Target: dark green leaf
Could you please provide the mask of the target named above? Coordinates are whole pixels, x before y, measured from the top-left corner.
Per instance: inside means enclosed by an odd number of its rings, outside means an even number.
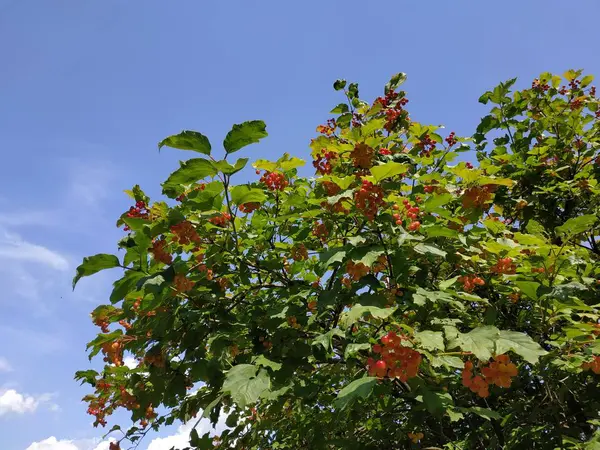
[[[163,192],[166,193],[171,190],[179,193],[183,191],[185,187],[197,182],[207,177],[212,177],[216,175],[217,171],[212,162],[202,158],[195,158],[180,163],[180,168],[173,172],[163,184]]]
[[[108,254],[96,254],[96,255],[84,258],[82,264],[77,267],[76,271],[76,275],[73,280],[72,285],[73,289],[74,289],[78,281],[82,278],[96,273],[103,270],[118,267],[120,264],[119,260],[116,256]]]
[[[357,399],[360,398],[366,398],[370,395],[377,380],[377,377],[365,377],[354,381],[339,391],[338,395],[334,402],[334,406],[338,409],[343,410]]]
[[[167,137],[158,144],[159,150],[164,146],[178,149],[195,151],[209,156],[211,151],[211,146],[208,138],[200,133],[193,131],[189,131],[185,130],[178,134]]]
[[[249,121],[239,124],[234,125],[231,130],[227,135],[223,143],[225,149],[227,153],[232,153],[237,151],[248,145],[259,142],[264,137],[268,136],[265,123],[259,120]]]

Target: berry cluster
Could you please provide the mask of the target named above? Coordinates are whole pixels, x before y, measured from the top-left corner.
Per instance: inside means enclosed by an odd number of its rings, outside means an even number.
[[[187,278],[186,276],[181,274],[177,274],[174,278],[173,283],[174,286],[177,291],[181,293],[184,293],[189,291],[194,287],[195,283]]]
[[[427,133],[416,145],[416,147],[421,149],[420,156],[425,157],[431,157],[431,152],[435,150],[437,144]]]
[[[265,184],[268,189],[274,191],[283,191],[289,184],[285,177],[284,173],[274,172],[265,172],[260,179],[261,183]]]
[[[123,342],[117,339],[116,341],[104,343],[102,346],[102,352],[105,356],[104,357],[104,362],[111,363],[118,367],[123,366]]]
[[[412,433],[414,432],[410,432],[407,434],[410,440],[415,444],[417,444],[420,440],[424,438],[424,434],[422,432]]]
[[[162,239],[158,239],[153,241],[150,251],[153,255],[154,259],[165,264],[171,264],[173,260],[172,256],[166,248],[167,244],[166,240]]]
[[[239,209],[242,213],[249,214],[256,210],[260,207],[260,203],[258,202],[250,202],[242,204],[239,205]]]
[[[390,149],[386,148],[382,148],[379,150],[379,154],[382,155],[391,155],[392,153],[392,151]]]
[[[318,153],[315,155],[315,159],[312,164],[315,168],[317,172],[323,175],[331,174],[333,168],[331,161],[337,158],[337,154],[331,151],[327,152],[323,148],[322,153]]]
[[[495,357],[493,362],[489,363],[488,366],[481,368],[481,375],[473,376],[473,363],[470,361],[466,361],[462,375],[462,382],[464,386],[469,388],[472,392],[477,393],[480,397],[485,398],[489,396],[489,385],[495,385],[504,388],[510,387],[512,380],[518,373],[517,368],[510,360],[509,355],[503,354]]]
[[[341,189],[336,183],[328,181],[324,181],[322,184],[328,196],[332,196],[338,194],[341,190]]]
[[[400,103],[397,104],[395,109],[389,109],[385,111],[386,118],[386,122],[384,125],[384,129],[390,133],[396,128],[397,128],[402,120],[408,120],[408,113],[400,107]],[[405,101],[408,102],[408,100]]]
[[[350,156],[353,160],[354,167],[362,169],[366,169],[370,168],[373,164],[373,159],[374,153],[374,149],[363,143],[358,143],[354,148],[350,154]]]
[[[535,267],[531,269],[532,274],[533,273],[545,273],[546,271],[547,270],[543,267],[535,268]]]
[[[231,220],[231,216],[228,212],[223,212],[219,215],[214,217],[208,220],[214,225],[220,227],[225,227],[230,220]]]
[[[308,258],[308,251],[306,247],[302,244],[300,244],[293,247],[292,246],[291,252],[291,256],[294,261],[300,261],[307,260]]]
[[[381,355],[381,359],[377,360],[369,358],[367,362],[368,371],[370,376],[397,378],[404,382],[416,376],[422,359],[421,354],[411,348],[402,345],[402,340],[407,338],[398,335],[394,332],[389,332],[381,338],[381,345],[377,344],[373,346],[373,352]]]
[[[357,281],[364,276],[368,274],[370,270],[368,266],[367,266],[361,262],[357,263],[351,260],[349,260],[346,265],[346,273],[353,281]]]
[[[108,333],[109,331],[109,322],[106,317],[95,317],[93,321],[93,323],[97,326],[101,328],[102,333]]]
[[[326,125],[319,125],[316,130],[318,132],[328,136],[332,135],[334,133],[337,126],[335,119],[328,119]]]
[[[591,370],[596,374],[600,374],[600,356],[594,356],[592,361],[590,362],[583,363],[581,367],[582,367],[583,370]]]
[[[416,231],[420,229],[421,223],[417,219],[420,213],[420,208],[416,206],[412,206],[408,199],[404,199],[403,204],[407,218],[411,220],[407,228],[411,231]],[[391,215],[397,225],[403,225],[403,220],[400,213],[396,212]],[[393,208],[396,211],[400,210],[400,206],[394,203]]]
[[[496,188],[494,185],[486,185],[482,186],[479,186],[468,188],[465,192],[462,199],[462,204],[463,208],[467,209],[472,208],[482,208],[492,197],[492,195]]]
[[[458,277],[458,282],[463,284],[463,289],[467,292],[471,292],[477,286],[481,286],[485,285],[485,281],[481,277],[473,275],[467,275]]]
[[[193,225],[188,221],[184,221],[180,223],[171,227],[171,232],[175,235],[173,239],[181,245],[188,245],[193,242],[197,244],[200,243],[201,239]]]
[[[377,213],[379,206],[383,204],[384,193],[382,188],[364,179],[360,188],[354,193],[354,199],[356,206],[365,216],[368,220],[373,221]]]
[[[539,79],[534,79],[532,83],[531,89],[536,91],[538,92],[542,92],[544,93],[550,89],[550,86],[546,83],[541,83]]]
[[[312,234],[323,241],[325,241],[329,234],[327,227],[324,223],[320,222],[315,222],[314,226],[313,227]]]
[[[106,404],[107,398],[96,398],[98,399],[91,400],[89,406],[87,410],[87,414],[95,416],[94,426],[100,425],[105,426],[107,422],[105,418],[106,416]]]
[[[292,328],[297,329],[301,328],[301,325],[297,323],[297,320],[295,316],[289,316],[291,317],[287,317],[287,321],[288,325]]]
[[[504,258],[498,260],[497,264],[491,267],[491,272],[498,274],[514,274],[516,271],[516,266],[513,262],[512,258],[508,257]]]
[[[448,145],[450,147],[454,146],[458,142],[456,137],[455,136],[455,132],[451,132],[448,137],[445,138],[445,141]]]
[[[374,104],[379,104],[383,107],[386,108],[391,105],[393,101],[397,98],[399,94],[392,90],[390,90],[386,93],[385,97],[379,97],[375,100]]]
[[[147,219],[148,217],[149,211],[147,208],[147,206],[144,201],[137,201],[135,205],[135,206],[130,207],[129,211],[126,214],[128,218],[136,218]]]
[[[386,118],[386,123],[384,127],[388,132],[392,132],[397,125],[400,119],[407,118],[407,113],[402,108],[410,101],[404,96],[397,100],[399,94],[391,90],[386,93],[385,97],[380,97],[375,100],[374,104],[380,104],[383,108],[387,108],[385,112]]]

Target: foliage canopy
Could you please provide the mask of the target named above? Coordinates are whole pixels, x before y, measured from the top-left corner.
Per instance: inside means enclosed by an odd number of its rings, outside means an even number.
[[[207,136],[188,130],[163,140],[159,146],[198,152],[199,156],[182,162],[162,185],[167,201],[151,201],[137,185],[128,193],[136,204],[117,221],[128,234],[119,242],[120,256],[102,254],[85,258],[73,282],[107,268],[123,268],[107,304],[96,307],[91,317],[102,330],[89,345],[90,357],[103,353],[105,369],[80,371],[75,378],[91,385],[95,391],[84,399],[101,426],[116,408],[130,409],[134,427],[120,433],[115,449],[137,444],[148,431],[176,421],[225,417],[229,429],[215,439],[192,430],[189,448],[299,449],[492,448],[600,448],[600,339],[600,261],[600,114],[591,76],[568,70],[562,77],[544,73],[527,89],[511,92],[515,79],[503,82],[479,99],[492,107],[470,139],[442,133],[442,128],[413,122],[408,113],[406,93],[399,88],[407,76],[397,73],[385,87],[384,95],[371,104],[360,99],[358,84],[337,80],[334,85],[347,99],[332,110],[335,117],[316,129],[321,134],[310,142],[316,177],[304,179],[297,171],[305,162],[286,153],[278,161],[256,160],[253,165],[261,178],[235,186],[231,180],[250,160],[228,158],[268,135],[263,121],[236,124],[224,140],[224,159],[216,159]],[[461,153],[476,151],[478,166],[456,161]],[[126,354],[137,360],[135,369],[122,364]]]

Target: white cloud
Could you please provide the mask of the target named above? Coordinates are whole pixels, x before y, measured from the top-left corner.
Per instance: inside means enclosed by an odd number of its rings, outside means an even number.
[[[12,367],[6,358],[0,357],[0,373],[3,372],[10,372],[13,370]]]
[[[13,227],[26,226],[53,226],[60,223],[56,211],[42,211],[22,210],[24,211],[4,212],[0,213],[0,225]]]
[[[10,414],[23,414],[35,412],[42,403],[46,403],[52,398],[52,394],[43,394],[38,397],[26,394],[22,394],[13,389],[7,389],[9,390],[0,391],[0,417]],[[49,408],[55,409],[53,404]]]
[[[197,421],[198,420],[192,420],[180,426],[175,434],[162,438],[156,438],[150,442],[146,450],[169,450],[174,447],[176,449],[185,448],[189,446],[189,435]],[[202,419],[196,427],[199,436],[203,436],[205,433],[209,432],[211,436],[219,435],[228,428],[225,424],[226,416],[222,413],[214,429],[208,419]]]
[[[28,242],[24,240],[17,234],[8,232],[7,230],[0,230],[0,259],[4,259],[9,261],[26,262],[30,262],[42,264],[56,270],[65,271],[69,269],[69,264],[66,258],[62,255],[43,246]]]
[[[88,206],[97,206],[101,201],[106,199],[111,193],[114,179],[117,171],[113,165],[105,161],[83,162],[73,160],[70,164],[69,197],[79,203]]]
[[[52,436],[42,441],[32,443],[26,450],[109,450],[110,443],[113,439],[106,441],[98,442],[98,440],[89,439],[85,440],[58,440],[56,437]]]

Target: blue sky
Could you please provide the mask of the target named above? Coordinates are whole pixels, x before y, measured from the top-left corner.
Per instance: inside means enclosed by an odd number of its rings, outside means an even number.
[[[115,219],[130,205],[122,191],[138,183],[156,197],[160,183],[186,154],[166,150],[158,154],[156,143],[164,137],[188,128],[208,134],[216,147],[233,123],[260,118],[268,124],[269,139],[244,151],[251,158],[275,158],[285,151],[305,158],[316,126],[328,118],[327,112],[342,99],[330,86],[338,76],[361,83],[361,96],[372,101],[393,72],[408,72],[407,89],[412,117],[421,122],[445,125],[459,134],[470,134],[486,110],[476,102],[479,95],[499,82],[517,75],[523,88],[540,72],[579,68],[600,75],[596,19],[600,13],[600,3],[592,0],[568,4],[563,1],[354,1],[208,1],[192,0],[162,1],[0,0],[0,78],[2,162],[0,169],[0,446],[4,450],[106,450],[108,444],[95,441],[103,432],[93,429],[80,398],[87,392],[72,381],[74,371],[88,367],[85,344],[97,332],[88,319],[89,312],[107,297],[115,272],[83,280],[75,293],[69,288],[74,269],[84,255],[115,251],[120,232],[114,226]],[[174,427],[145,441],[149,450],[165,450],[176,444],[185,445],[184,432]]]

